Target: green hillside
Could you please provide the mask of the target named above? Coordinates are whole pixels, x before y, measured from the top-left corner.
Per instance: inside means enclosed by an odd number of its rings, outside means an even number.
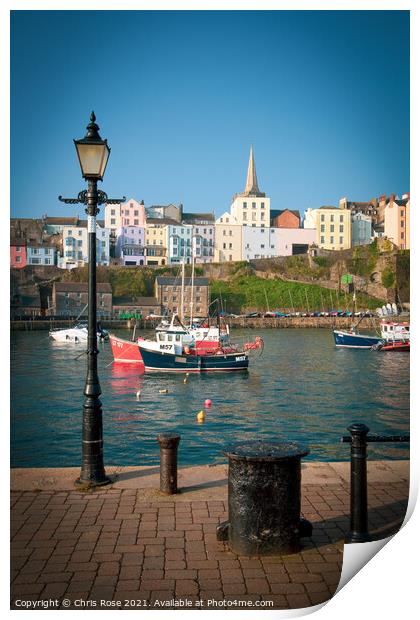
[[[345,294],[313,284],[306,284],[273,279],[268,280],[254,276],[240,276],[229,281],[215,280],[211,283],[211,296],[213,300],[219,297],[223,299],[223,306],[230,312],[238,313],[251,310],[267,311],[267,299],[269,310],[281,310],[285,309],[299,311],[321,311],[335,309],[352,309],[352,294]],[[361,294],[357,294],[356,305],[358,310],[373,309],[383,304],[384,300],[377,299]]]

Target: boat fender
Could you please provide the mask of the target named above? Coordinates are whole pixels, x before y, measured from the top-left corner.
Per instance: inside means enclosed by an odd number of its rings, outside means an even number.
[[[141,390],[138,390],[136,394],[136,400],[139,401],[140,399],[141,394]]]
[[[160,388],[159,393],[164,394],[164,393],[168,393],[168,389],[161,389]]]
[[[190,352],[190,347],[186,345],[185,347],[184,345],[184,352],[185,354],[189,354]]]
[[[202,410],[198,412],[197,417],[197,421],[201,423],[204,422],[205,418],[205,412]]]
[[[211,399],[207,399],[204,401],[204,405],[206,408],[210,408],[212,405],[212,401]]]

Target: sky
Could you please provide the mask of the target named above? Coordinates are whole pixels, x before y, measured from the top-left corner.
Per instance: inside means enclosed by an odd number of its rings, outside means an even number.
[[[145,205],[183,202],[185,211],[222,213],[229,208],[233,194],[244,190],[250,147],[252,143],[260,189],[271,198],[271,209],[304,209],[337,204],[341,196],[359,202],[384,194],[409,192],[409,11],[13,11],[11,19],[11,217],[39,217],[43,215],[83,215],[83,207],[59,203],[57,195],[75,196],[85,187],[72,140],[84,136],[91,110],[95,111],[102,138],[107,138],[112,152],[101,188],[111,197],[143,198]]]

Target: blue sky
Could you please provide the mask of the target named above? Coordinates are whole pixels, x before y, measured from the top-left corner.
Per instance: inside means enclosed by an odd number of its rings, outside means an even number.
[[[11,216],[28,217],[83,214],[82,207],[58,203],[57,195],[74,196],[84,187],[72,140],[84,135],[90,112],[94,108],[102,136],[107,138],[112,150],[102,188],[112,197],[126,196],[144,200],[146,205],[183,202],[186,211],[214,211],[218,216],[229,207],[232,195],[244,189],[249,148],[253,144],[260,188],[271,198],[272,208],[306,209],[337,203],[341,196],[363,201],[382,194],[409,192],[409,11],[85,11],[13,11],[11,22]]]

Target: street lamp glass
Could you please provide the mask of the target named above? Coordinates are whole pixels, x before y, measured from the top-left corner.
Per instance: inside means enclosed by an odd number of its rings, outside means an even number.
[[[98,179],[102,180],[109,157],[110,151],[106,141],[91,142],[88,138],[83,139],[84,140],[75,141],[76,148],[83,177],[87,179],[90,178]]]

